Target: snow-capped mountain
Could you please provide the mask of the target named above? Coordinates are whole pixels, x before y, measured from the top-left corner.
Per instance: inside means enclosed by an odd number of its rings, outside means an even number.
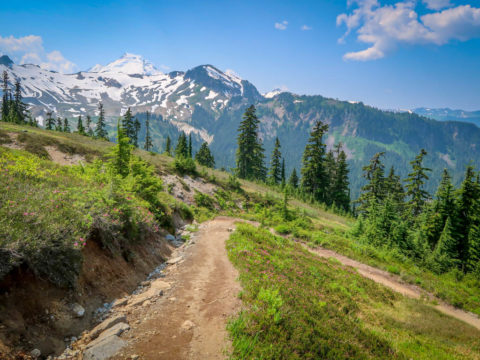
[[[36,65],[16,65],[5,55],[0,62],[0,71],[8,71],[12,85],[18,78],[21,82],[25,101],[30,104],[32,113],[42,121],[47,111],[53,111],[55,116],[70,118],[87,114],[96,115],[99,101],[104,104],[107,116],[113,119],[123,114],[129,106],[134,113],[148,111],[169,121],[181,130],[198,134],[209,142],[213,139],[203,129],[192,126],[191,121],[195,108],[201,108],[214,118],[219,117],[219,112],[234,103],[238,106],[246,100],[254,101],[262,98],[255,87],[231,71],[223,72],[211,65],[198,66],[186,72],[176,71],[165,74],[155,68],[153,64],[139,56],[127,53],[120,58],[104,66],[96,65],[87,71],[83,71],[73,74],[63,74],[43,69]]]

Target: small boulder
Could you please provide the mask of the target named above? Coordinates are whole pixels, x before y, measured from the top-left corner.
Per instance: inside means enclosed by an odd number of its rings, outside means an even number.
[[[166,236],[166,240],[169,241],[173,241],[177,240],[174,238],[176,237],[170,234],[167,234]]]
[[[80,304],[76,303],[75,302],[72,306],[72,310],[75,316],[80,318],[84,316],[85,312],[85,310]]]
[[[39,349],[35,349],[31,351],[30,354],[32,357],[36,359],[37,358],[41,356],[41,351]]]

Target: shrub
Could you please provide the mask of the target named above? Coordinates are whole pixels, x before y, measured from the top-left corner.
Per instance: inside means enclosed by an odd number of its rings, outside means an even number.
[[[203,207],[209,210],[213,210],[215,209],[214,204],[214,200],[208,195],[200,192],[196,192],[194,196],[195,203],[200,207]]]
[[[197,171],[195,163],[193,159],[187,157],[183,157],[179,156],[181,157],[176,157],[173,163],[173,170],[182,175],[188,174],[195,175],[197,174]]]

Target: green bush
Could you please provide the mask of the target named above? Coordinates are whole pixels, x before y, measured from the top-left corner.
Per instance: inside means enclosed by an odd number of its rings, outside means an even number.
[[[188,157],[183,157],[179,156],[181,157],[175,157],[175,159],[173,163],[173,170],[181,175],[189,174],[192,175],[197,175],[197,171],[196,166],[194,160]]]
[[[198,207],[203,207],[207,209],[212,211],[215,210],[215,205],[214,207],[215,202],[213,198],[206,194],[200,192],[196,192],[194,196],[195,203],[196,203]]]

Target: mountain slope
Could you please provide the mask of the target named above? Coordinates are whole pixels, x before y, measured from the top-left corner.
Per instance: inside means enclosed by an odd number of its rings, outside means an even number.
[[[198,66],[185,72],[175,71],[165,74],[159,71],[149,62],[136,55],[126,54],[119,59],[105,66],[97,65],[90,70],[69,75],[48,71],[34,65],[15,65],[5,56],[0,61],[0,71],[7,70],[13,83],[18,77],[23,83],[25,100],[31,104],[32,113],[42,121],[48,108],[55,112],[55,116],[67,117],[73,120],[77,115],[95,114],[100,99],[104,104],[110,125],[114,125],[118,117],[130,106],[143,125],[146,110],[154,114],[151,122],[154,149],[161,152],[167,135],[175,139],[181,131],[192,134],[195,149],[205,140],[210,144],[219,167],[234,167],[236,132],[243,113],[249,104],[256,104],[261,122],[260,129],[269,158],[275,136],[279,137],[286,160],[288,174],[295,167],[299,168],[302,154],[309,132],[315,121],[320,120],[331,125],[327,141],[329,147],[342,140],[345,144],[351,169],[352,197],[356,197],[362,184],[361,169],[373,154],[380,151],[386,151],[386,166],[394,165],[405,177],[409,168],[409,163],[423,146],[428,152],[427,164],[434,169],[433,180],[427,185],[430,192],[435,189],[441,171],[445,167],[451,171],[456,183],[461,178],[465,165],[471,160],[479,167],[479,157],[480,129],[471,124],[452,122],[437,122],[415,114],[386,112],[358,103],[352,103],[316,96],[302,96],[276,90],[262,96],[251,82],[241,79],[232,72],[223,72],[211,65]],[[144,137],[143,127],[140,133],[141,144]]]
[[[434,109],[426,108],[417,108],[412,110],[419,115],[424,116],[440,121],[454,121],[467,122],[472,123],[480,127],[480,111],[453,110],[449,108]]]

